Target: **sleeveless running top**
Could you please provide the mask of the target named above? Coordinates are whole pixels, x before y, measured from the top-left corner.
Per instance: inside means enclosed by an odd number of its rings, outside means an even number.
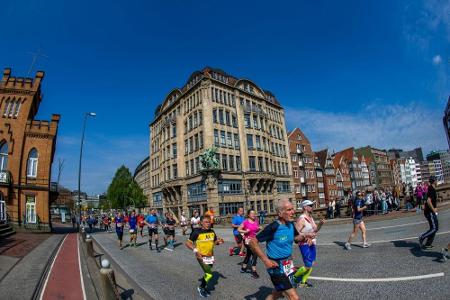
[[[317,227],[312,217],[307,216],[306,214],[302,214],[299,218],[304,221],[304,226],[302,230],[301,229],[301,233],[308,233],[315,232],[317,228]],[[315,237],[312,241],[312,244],[316,245],[316,239]],[[306,244],[306,242],[300,242],[300,245]]]

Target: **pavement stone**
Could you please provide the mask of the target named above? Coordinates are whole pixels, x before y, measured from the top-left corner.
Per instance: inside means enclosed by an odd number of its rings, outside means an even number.
[[[3,299],[30,299],[32,298],[36,288],[40,283],[42,276],[51,256],[60,243],[64,235],[52,235],[40,244],[18,262],[14,268],[4,277],[0,283],[0,294]]]

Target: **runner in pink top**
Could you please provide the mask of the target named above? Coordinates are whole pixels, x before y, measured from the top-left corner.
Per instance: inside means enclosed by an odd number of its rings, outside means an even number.
[[[244,235],[244,242],[246,249],[246,255],[244,260],[242,264],[241,273],[247,273],[247,268],[249,261],[251,261],[252,269],[251,276],[256,279],[260,277],[259,276],[256,271],[257,256],[252,251],[249,245],[251,239],[255,238],[256,234],[260,229],[259,224],[256,218],[256,212],[250,208],[247,213],[247,219],[239,226],[238,231]]]

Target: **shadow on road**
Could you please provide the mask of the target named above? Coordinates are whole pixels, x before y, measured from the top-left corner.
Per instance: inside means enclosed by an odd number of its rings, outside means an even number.
[[[442,254],[439,252],[432,251],[428,250],[424,250],[420,248],[420,246],[418,242],[405,241],[393,241],[394,246],[396,247],[407,248],[411,248],[409,249],[411,253],[411,254],[415,256],[416,257],[427,257],[434,258],[433,262],[434,261],[437,262],[441,262]]]
[[[258,299],[264,299],[269,295],[272,293],[273,289],[266,286],[261,286],[257,292],[253,294],[245,296],[244,298],[245,300]]]
[[[215,290],[215,286],[218,284],[219,277],[220,278],[226,279],[228,277],[226,277],[222,274],[216,271],[212,272],[213,276],[209,282],[208,281],[208,286],[211,290]]]

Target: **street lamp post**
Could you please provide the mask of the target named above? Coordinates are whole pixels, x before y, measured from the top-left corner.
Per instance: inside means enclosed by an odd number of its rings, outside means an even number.
[[[88,116],[95,117],[97,113],[91,112],[86,112],[84,116],[81,139],[80,152],[79,162],[78,179],[78,205],[79,213],[78,220],[77,225],[78,223],[78,230],[80,225],[81,219],[81,167],[82,159],[83,147],[85,131],[87,118]]]

